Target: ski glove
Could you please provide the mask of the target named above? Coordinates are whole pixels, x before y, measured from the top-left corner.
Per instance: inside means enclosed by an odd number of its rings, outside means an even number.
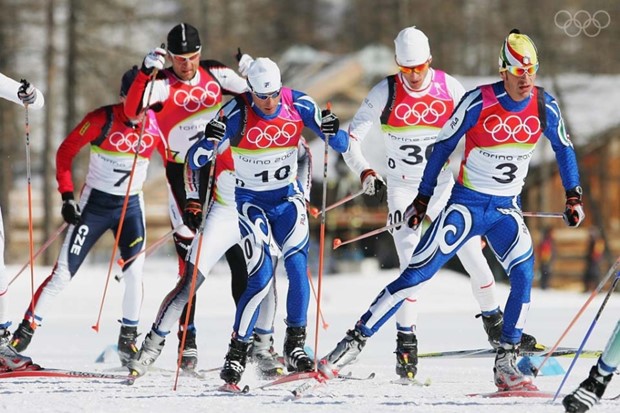
[[[63,203],[61,211],[62,216],[65,222],[71,225],[75,225],[79,224],[81,217],[81,211],[79,205],[75,202],[73,192],[66,192],[62,194]]]
[[[332,135],[337,133],[339,129],[339,118],[329,110],[323,110],[321,114],[322,114],[321,127],[321,132],[324,134],[332,134]]]
[[[409,205],[405,211],[404,216],[408,226],[413,229],[417,229],[424,219],[427,209],[430,197],[419,193],[413,201],[411,205]]]
[[[222,117],[221,119],[214,118],[206,125],[205,130],[205,137],[209,140],[215,141],[217,142],[221,141],[224,137],[226,132],[226,118]]]
[[[150,75],[154,69],[163,70],[165,63],[166,50],[160,47],[157,47],[149,52],[146,56],[143,62],[142,69],[143,72]]]
[[[183,221],[186,226],[193,231],[196,231],[200,226],[202,222],[202,207],[200,203],[197,199],[187,199],[185,205],[183,217]]]
[[[582,194],[582,188],[578,186],[570,190],[566,191],[566,201],[565,210],[563,214],[563,219],[569,227],[578,227],[583,220],[585,219],[585,215],[583,207],[583,203],[581,198]]]
[[[21,85],[18,90],[17,95],[24,105],[33,104],[36,100],[36,90],[27,80],[23,79],[21,81]]]
[[[380,202],[384,201],[386,194],[387,187],[381,176],[376,173],[373,169],[366,169],[361,173],[360,177],[364,192],[366,195],[373,196]]]

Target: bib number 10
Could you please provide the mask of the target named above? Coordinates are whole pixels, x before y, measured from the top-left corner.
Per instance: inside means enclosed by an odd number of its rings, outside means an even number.
[[[277,169],[273,174],[273,178],[277,180],[286,180],[290,176],[291,170],[291,166],[286,165]],[[260,178],[264,184],[270,181],[269,169],[261,172],[254,175],[256,177]]]

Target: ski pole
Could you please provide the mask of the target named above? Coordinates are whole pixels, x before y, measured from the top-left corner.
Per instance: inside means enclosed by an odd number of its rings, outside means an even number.
[[[338,248],[343,245],[345,245],[373,236],[400,226],[402,225],[406,225],[406,220],[404,220],[399,222],[382,227],[363,234],[348,240],[343,241],[339,238],[335,238],[333,241],[333,248],[334,250]]]
[[[204,236],[203,234],[206,223],[206,219],[211,205],[212,191],[214,185],[216,168],[215,168],[217,152],[217,144],[215,144],[214,153],[209,172],[209,178],[206,190],[206,202],[207,207],[204,211],[201,224],[197,232],[198,239],[197,244],[196,256],[192,273],[186,313],[182,331],[177,359],[177,366],[173,390],[176,391],[180,372],[183,352],[185,345],[190,316],[192,303],[196,292],[196,281]],[[191,263],[191,248],[188,253],[187,264]],[[187,276],[187,271],[188,265],[183,276]],[[224,122],[221,116],[220,121]]]
[[[529,217],[550,218],[558,218],[562,219],[563,215],[562,213],[558,213],[538,212],[522,212],[523,217]]]
[[[317,310],[315,326],[314,357],[315,371],[318,371],[318,343],[321,306],[322,282],[324,262],[326,215],[324,212],[321,216],[320,224],[319,247],[318,278],[317,297],[316,296],[317,306]],[[325,134],[323,171],[322,196],[321,210],[326,212],[327,184],[328,160],[329,139],[331,134]],[[331,103],[327,102],[327,111],[331,113]]]
[[[616,276],[612,284],[590,326],[575,355],[558,388],[553,398],[552,403],[556,400],[570,373],[580,355],[596,324],[600,316],[610,297],[614,291],[618,282],[620,279],[620,270],[616,275]]]
[[[364,189],[363,189],[349,195],[334,203],[321,210],[311,209],[309,211],[315,219],[324,212],[322,211],[328,212],[328,211],[337,207],[365,193]]]
[[[538,370],[535,374],[536,377],[537,373],[542,370],[542,368],[546,362],[557,349],[562,341],[588,306],[602,289],[620,265],[620,255],[616,261],[611,267],[603,279],[592,292],[589,297],[571,321],[568,326],[554,345],[551,349],[547,354],[539,366]]]
[[[318,300],[317,295],[313,281],[313,280],[310,268],[308,266],[307,271],[307,275],[315,300],[319,301]],[[325,320],[321,310],[319,309],[318,308],[318,312],[322,322],[322,326],[325,331],[329,326],[329,325]]]
[[[125,261],[122,257],[117,260],[117,264],[121,267],[133,261],[143,254],[147,257],[157,250],[160,247],[165,244],[168,239],[168,237],[180,229],[184,224],[181,224],[176,227],[172,229],[165,234],[146,248],[141,250]],[[123,274],[118,274],[114,276],[115,280],[120,282],[123,278]]]
[[[142,120],[142,124],[136,145],[132,166],[129,175],[126,192],[121,210],[119,221],[113,246],[104,288],[98,315],[96,322],[91,328],[97,332],[98,332],[104,304],[109,284],[114,263],[115,263],[115,257],[123,227],[132,185],[139,154],[147,120],[147,112],[149,109],[154,85],[158,71],[157,69],[154,69],[151,75],[149,90],[145,106],[143,110],[145,116]],[[162,44],[162,48],[164,48],[165,44]]]
[[[32,204],[31,164],[30,153],[30,135],[29,112],[28,104],[24,104],[25,112],[26,158],[27,186],[28,212],[28,223],[29,245],[30,270],[31,292],[31,306],[30,310],[33,315],[32,323],[34,324],[34,313],[35,301],[34,297],[35,293],[34,288],[34,242],[33,227]],[[23,79],[21,81],[22,85],[27,86],[27,81]]]
[[[35,259],[47,249],[54,241],[66,228],[68,225],[65,221],[50,237],[34,254],[33,258]],[[25,269],[30,265],[32,266],[33,264],[30,260],[23,265],[17,273],[11,280],[8,285],[12,285]]]

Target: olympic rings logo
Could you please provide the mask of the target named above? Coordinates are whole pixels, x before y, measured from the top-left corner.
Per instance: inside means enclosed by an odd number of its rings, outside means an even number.
[[[394,112],[397,119],[404,121],[408,126],[417,125],[423,121],[425,124],[434,125],[447,111],[446,104],[440,100],[435,100],[429,105],[425,102],[417,102],[411,107],[404,103],[397,105]]]
[[[184,107],[186,111],[193,113],[204,107],[210,107],[215,105],[218,101],[218,99],[221,95],[220,86],[215,81],[210,81],[205,85],[204,89],[200,86],[195,86],[188,91],[183,89],[178,90],[174,93],[173,100],[176,105]]]
[[[246,134],[248,142],[255,145],[259,148],[262,149],[275,145],[276,146],[286,146],[297,134],[297,125],[290,122],[283,124],[281,129],[274,125],[269,125],[264,129],[257,127],[252,127]]]
[[[497,115],[491,115],[485,119],[483,124],[484,130],[490,134],[496,142],[501,143],[511,140],[520,143],[524,143],[530,140],[536,134],[540,131],[540,121],[538,117],[531,115],[524,119],[512,114],[504,119]]]
[[[601,31],[609,26],[611,22],[611,18],[608,12],[603,10],[599,10],[591,14],[587,11],[583,10],[579,10],[573,16],[568,10],[560,10],[555,14],[554,21],[556,26],[564,31],[567,36],[572,37],[576,37],[583,33],[589,37],[595,37],[599,35]]]
[[[116,149],[119,152],[125,153],[130,152],[135,153],[139,143],[141,150],[137,153],[142,153],[153,146],[154,142],[153,136],[147,133],[143,133],[141,141],[138,134],[133,132],[126,134],[119,132],[113,132],[110,136],[108,140]]]

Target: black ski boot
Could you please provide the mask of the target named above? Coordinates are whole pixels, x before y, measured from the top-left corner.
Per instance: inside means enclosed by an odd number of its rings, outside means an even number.
[[[137,328],[136,326],[129,326],[121,325],[118,341],[117,347],[120,360],[122,366],[126,366],[129,361],[137,354],[138,350],[136,343],[138,335]]]
[[[492,347],[496,349],[499,348],[503,325],[503,313],[500,309],[498,312],[487,316],[480,314],[476,315],[476,317],[481,317],[483,322],[483,326],[488,338],[488,340]],[[535,351],[543,351],[545,347],[537,343],[536,338],[526,333],[522,333],[520,345],[520,349],[522,352]]]
[[[34,333],[34,329],[32,328],[31,324],[28,320],[24,319],[13,334],[13,338],[11,339],[10,344],[17,352],[23,352],[29,345],[31,341],[32,337]]]
[[[564,397],[562,403],[565,408],[567,413],[582,413],[587,411],[602,398],[607,386],[611,380],[613,374],[606,375],[604,376],[600,374],[596,365],[591,368],[588,378],[582,382],[576,390]]]
[[[197,348],[196,341],[196,329],[190,325],[187,330],[184,346],[182,351],[181,364],[181,368],[185,371],[193,371],[196,369],[198,358]],[[179,347],[179,353],[181,350],[181,342],[183,334],[182,326],[180,326],[178,331]]]
[[[236,339],[232,338],[230,343],[228,352],[226,356],[224,365],[220,372],[220,378],[229,384],[237,384],[240,380],[245,368],[249,343],[243,342]]]
[[[418,356],[417,339],[415,334],[411,333],[397,332],[397,345],[395,353],[396,355],[396,374],[402,378],[412,379],[416,376],[417,372]]]
[[[289,372],[309,372],[314,370],[314,362],[305,351],[306,327],[287,327],[284,345],[284,356],[286,367]]]

